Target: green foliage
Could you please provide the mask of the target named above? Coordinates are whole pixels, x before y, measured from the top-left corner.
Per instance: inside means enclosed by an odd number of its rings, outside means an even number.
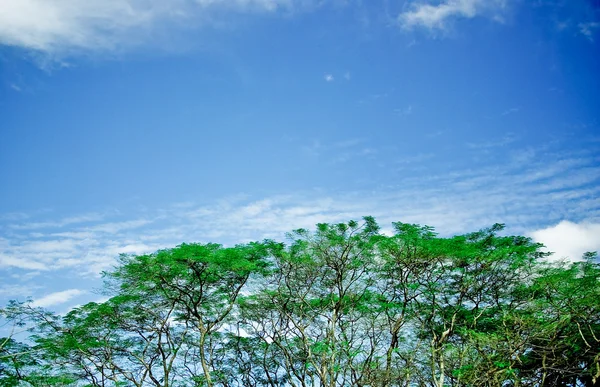
[[[598,386],[600,377],[600,267],[596,253],[587,253],[580,262],[548,264],[540,245],[523,236],[504,236],[502,224],[464,235],[442,238],[431,227],[395,222],[393,236],[383,235],[372,216],[360,222],[317,225],[315,230],[298,229],[288,235],[288,243],[266,241],[227,247],[216,244],[187,244],[140,256],[123,255],[113,271],[105,273],[108,301],[80,306],[61,316],[25,303],[10,302],[0,313],[12,327],[30,330],[26,343],[19,343],[13,335],[0,339],[0,386],[210,386],[440,386]]]

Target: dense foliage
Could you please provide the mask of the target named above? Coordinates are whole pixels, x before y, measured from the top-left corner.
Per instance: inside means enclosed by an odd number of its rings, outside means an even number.
[[[63,316],[23,303],[12,302],[1,311],[8,322],[28,329],[31,336],[19,343],[13,335],[0,340],[0,386],[245,386],[589,386],[600,386],[600,268],[594,252],[575,263],[548,264],[540,245],[523,236],[500,236],[503,225],[449,238],[438,237],[432,228],[395,222],[395,236],[383,235],[374,219],[367,217],[362,223],[318,224],[315,232],[301,229],[290,234],[288,244],[267,241],[226,248],[216,244],[186,244],[149,255],[123,256],[114,270],[105,274],[107,291],[112,297],[107,302],[81,305]]]

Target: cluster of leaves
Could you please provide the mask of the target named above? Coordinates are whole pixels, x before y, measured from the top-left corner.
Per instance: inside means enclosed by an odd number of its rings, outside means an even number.
[[[104,303],[89,303],[60,316],[26,303],[12,302],[1,311],[6,322],[31,334],[20,343],[13,334],[0,340],[0,386],[154,386],[158,387],[181,386],[293,386],[599,386],[600,378],[600,265],[594,252],[575,263],[549,264],[539,245],[522,236],[500,236],[503,225],[449,238],[441,238],[429,227],[395,222],[394,236],[383,235],[374,219],[367,216],[362,223],[319,224],[315,231],[299,229],[290,234],[288,244],[266,241],[226,248],[216,244],[187,244],[147,255],[122,257],[114,270],[105,274],[107,291],[112,297]]]

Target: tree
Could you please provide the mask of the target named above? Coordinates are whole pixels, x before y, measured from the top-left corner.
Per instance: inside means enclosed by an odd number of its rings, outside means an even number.
[[[597,253],[585,253],[583,261],[568,264],[550,265],[542,268],[540,274],[528,290],[532,300],[528,311],[536,323],[534,328],[540,333],[531,339],[532,350],[523,358],[523,370],[529,378],[544,386],[566,386],[573,385],[596,386],[600,384],[600,266],[597,262]]]
[[[288,244],[269,241],[226,247],[216,244],[186,244],[152,254],[121,257],[118,265],[105,275],[108,301],[80,306],[61,316],[27,303],[12,302],[0,312],[14,332],[25,329],[31,334],[21,344],[14,333],[0,340],[0,386],[51,386],[222,387],[453,386],[547,386],[592,387],[600,384],[600,265],[595,253],[587,253],[582,262],[558,263],[545,262],[542,246],[523,236],[503,236],[503,224],[475,232],[446,238],[438,236],[432,227],[394,222],[394,236],[382,235],[375,220],[369,216],[359,223],[318,224],[315,231],[300,229],[288,234]]]
[[[375,248],[379,228],[373,218],[367,217],[362,225],[354,221],[332,225],[319,223],[315,234],[301,228],[288,236],[293,241],[287,249],[279,250],[275,258],[276,270],[261,291],[243,299],[243,316],[249,333],[263,342],[262,372],[269,385],[278,386],[283,379],[286,385],[301,386],[365,385],[367,381],[379,334],[374,328],[371,290]]]
[[[198,375],[194,368],[187,366],[191,378],[202,384],[213,386],[213,379],[219,373],[214,364],[217,359],[213,356],[220,341],[214,340],[227,323],[238,297],[251,275],[263,273],[268,267],[267,258],[273,245],[269,242],[240,245],[230,248],[225,248],[217,244],[183,244],[174,249],[160,251],[155,254],[138,256],[122,256],[120,266],[110,273],[106,273],[107,278],[117,284],[120,292],[142,298],[158,298],[173,307],[173,320],[182,325],[191,337],[196,337],[196,342],[187,341],[188,344],[196,347],[198,351],[187,351],[188,355],[196,355],[195,359],[201,365],[202,373]]]

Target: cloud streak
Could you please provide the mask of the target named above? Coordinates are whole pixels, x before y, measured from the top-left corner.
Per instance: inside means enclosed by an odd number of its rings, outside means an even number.
[[[59,55],[78,50],[92,51],[105,50],[117,50],[124,47],[152,42],[163,28],[182,26],[195,27],[210,23],[213,16],[218,12],[276,12],[280,10],[290,10],[303,4],[293,0],[97,0],[0,0],[0,44],[19,47],[53,55]]]
[[[331,192],[320,190],[256,198],[240,195],[208,203],[177,204],[136,214],[116,211],[103,218],[88,217],[88,222],[38,222],[33,218],[0,222],[0,270],[7,274],[20,275],[31,273],[69,273],[78,278],[95,277],[101,271],[111,267],[120,253],[146,253],[188,242],[214,242],[232,244],[265,238],[283,239],[286,232],[299,227],[312,228],[316,223],[346,221],[368,215],[374,215],[384,227],[390,227],[391,222],[397,221],[433,225],[444,235],[471,231],[499,222],[507,223],[509,232],[522,234],[555,226],[566,220],[572,222],[535,235],[545,242],[559,238],[543,236],[566,229],[578,234],[580,229],[566,227],[572,224],[600,224],[600,168],[592,150],[567,153],[553,153],[546,150],[525,149],[513,151],[503,164],[478,167],[402,178],[399,184],[355,191]],[[580,255],[580,247],[556,247],[549,243],[549,248],[559,254]],[[359,151],[361,143],[347,142],[346,146]],[[431,156],[419,154],[413,162],[419,164],[419,159]],[[411,155],[401,155],[398,164]],[[597,233],[593,227],[587,235]],[[47,227],[30,226],[45,223]]]
[[[41,307],[46,308],[52,306],[66,303],[72,299],[85,293],[85,292],[79,289],[70,289],[68,290],[51,293],[43,297],[37,299],[33,301],[32,306],[37,307]]]
[[[600,28],[600,22],[587,22],[583,23],[583,22],[578,24],[579,30],[579,32],[589,40],[592,42],[594,41],[594,34],[595,30]]]
[[[492,14],[494,17],[503,8],[504,2],[500,0],[445,0],[436,5],[420,2],[413,2],[409,10],[404,12],[399,15],[398,19],[401,25],[406,29],[412,29],[418,27],[425,28],[431,30],[443,30],[447,28],[449,22],[456,19],[471,19],[480,16]]]

